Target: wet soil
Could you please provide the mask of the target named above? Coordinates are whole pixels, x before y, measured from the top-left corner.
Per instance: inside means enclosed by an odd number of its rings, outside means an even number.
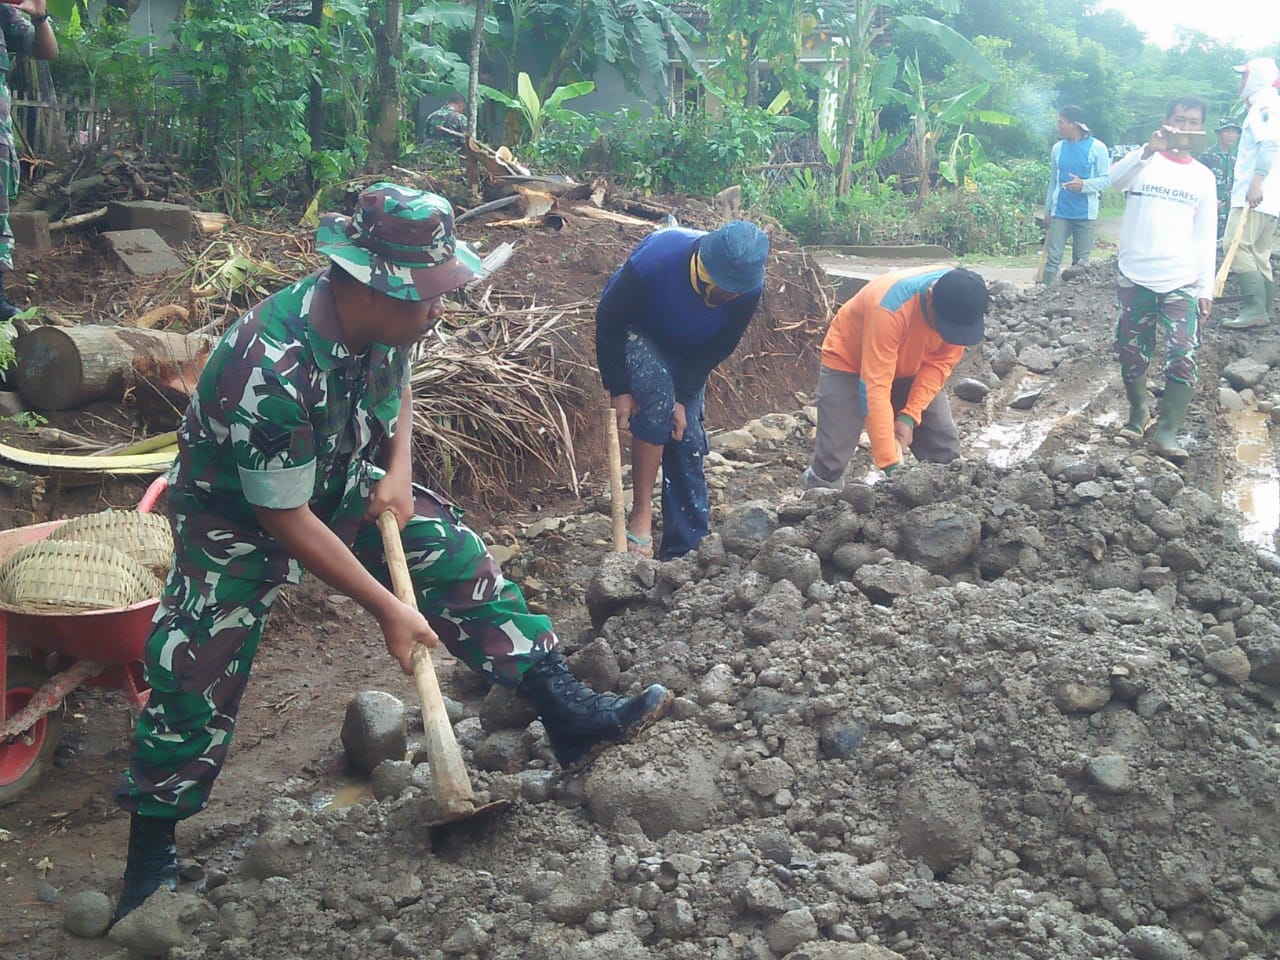
[[[811,391],[827,308],[802,269],[771,289],[740,366],[712,385],[714,536],[695,557],[669,565],[610,555],[603,445],[584,434],[579,453],[583,499],[539,495],[536,514],[492,505],[472,517],[505,551],[504,567],[553,618],[580,671],[624,692],[659,679],[680,695],[674,718],[602,759],[587,778],[559,779],[538,724],[499,720],[493,697],[441,658],[445,692],[460,705],[459,737],[479,789],[516,801],[509,817],[433,839],[422,825],[430,789],[422,763],[377,802],[344,770],[339,731],[350,698],[372,688],[415,704],[412,686],[391,667],[372,619],[313,580],[288,594],[269,622],[229,759],[207,810],[178,828],[186,903],[171,956],[241,958],[303,956],[952,958],[982,956],[1262,959],[1280,952],[1279,678],[1274,510],[1280,342],[1276,329],[1237,335],[1206,326],[1200,385],[1184,435],[1193,459],[1181,470],[1114,436],[1124,414],[1112,338],[1114,260],[1098,260],[1043,291],[997,285],[988,338],[956,371],[988,388],[980,401],[953,400],[967,453],[947,468],[919,464],[882,483],[860,454],[844,496],[801,496],[798,479],[812,445]],[[128,822],[109,797],[125,755],[130,716],[117,692],[81,690],[68,697],[55,769],[0,816],[0,956],[38,960],[116,956],[119,942],[74,937],[62,928],[75,893],[118,890]],[[555,303],[593,298],[638,235],[596,229],[583,240],[524,237],[506,282]],[[135,501],[140,482],[10,493],[4,519],[11,526]],[[104,262],[50,258],[66,312],[110,312],[102,289],[128,290]],[[92,414],[113,437],[142,427],[129,410]],[[1264,366],[1251,387],[1219,378],[1241,359]],[[58,424],[91,430],[81,412]]]

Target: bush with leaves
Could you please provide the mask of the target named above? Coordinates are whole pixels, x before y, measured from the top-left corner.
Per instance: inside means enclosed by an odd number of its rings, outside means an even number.
[[[889,184],[880,184],[854,190],[841,197],[836,196],[834,177],[829,173],[803,168],[765,192],[759,201],[766,211],[804,245],[849,245],[912,242],[914,230],[907,201]]]
[[[609,171],[618,179],[653,193],[676,192],[709,196],[730,185],[739,184],[750,177],[752,170],[769,161],[775,140],[805,127],[804,122],[791,117],[772,114],[763,108],[724,104],[718,117],[692,110],[672,117],[646,116],[636,108],[618,112],[611,118],[607,135]]]

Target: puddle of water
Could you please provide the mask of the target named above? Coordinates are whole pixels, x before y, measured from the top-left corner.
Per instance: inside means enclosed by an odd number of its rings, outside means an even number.
[[[1098,384],[1089,394],[1071,403],[1065,412],[1057,416],[1034,417],[1034,411],[1028,411],[1028,419],[1012,422],[998,422],[985,427],[971,442],[973,453],[984,455],[996,467],[1007,468],[1034,455],[1057,427],[1082,414],[1106,388],[1106,384]],[[1027,380],[1027,387],[1044,386],[1043,381]],[[1107,414],[1098,420],[1100,426],[1106,426]]]
[[[318,794],[313,798],[312,806],[315,810],[343,808],[353,806],[365,800],[373,797],[371,784],[363,782],[340,785],[331,793]]]
[[[1280,527],[1280,471],[1277,467],[1275,452],[1270,441],[1267,415],[1254,408],[1247,408],[1234,417],[1235,453],[1241,469],[1228,486],[1224,499],[1244,515],[1245,521],[1240,530],[1241,539],[1268,550],[1276,551],[1275,533]]]

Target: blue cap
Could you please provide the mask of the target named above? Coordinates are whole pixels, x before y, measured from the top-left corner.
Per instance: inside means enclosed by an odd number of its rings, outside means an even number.
[[[763,287],[769,244],[768,236],[758,227],[747,221],[735,220],[702,237],[698,254],[707,275],[717,287],[729,293],[740,294],[754,291]]]

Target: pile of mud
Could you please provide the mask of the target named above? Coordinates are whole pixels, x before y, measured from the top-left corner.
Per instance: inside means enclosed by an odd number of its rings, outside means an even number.
[[[304,788],[271,803],[248,829],[212,823],[184,861],[182,893],[155,897],[111,933],[111,940],[177,958],[396,957],[826,960],[945,960],[975,957],[1261,960],[1280,954],[1280,562],[1272,548],[1241,539],[1242,517],[1222,503],[1232,412],[1280,407],[1280,344],[1272,330],[1245,336],[1207,330],[1200,387],[1187,433],[1194,460],[1184,470],[1114,438],[1124,401],[1109,344],[1114,321],[1113,261],[1065,273],[1062,286],[1030,293],[997,287],[987,341],[956,372],[972,401],[954,401],[967,455],[949,466],[916,464],[871,484],[862,452],[842,493],[797,489],[812,443],[813,409],[768,415],[715,438],[706,468],[716,501],[712,534],[694,555],[669,563],[607,553],[607,503],[493,531],[506,570],[555,615],[576,672],[597,687],[632,693],[657,680],[678,694],[673,716],[575,778],[560,777],[539,723],[511,697],[456,669],[444,676],[459,741],[479,791],[515,802],[503,819],[431,833],[431,774],[423,756],[378,767],[371,799],[325,808]],[[1042,428],[1028,456],[996,456],[983,442],[993,428]]]
[[[633,691],[657,679],[679,694],[673,718],[603,757],[582,779],[559,778],[538,725],[497,689],[484,695],[464,676],[450,687],[465,715],[456,728],[480,790],[517,802],[508,819],[431,841],[429,767],[390,763],[374,777],[381,800],[317,812],[287,799],[264,813],[237,875],[211,870],[204,893],[153,907],[205,918],[172,957],[388,956],[568,957],[1040,957],[1236,958],[1274,956],[1280,922],[1279,724],[1280,632],[1272,612],[1280,587],[1274,558],[1266,569],[1204,493],[1186,487],[1176,469],[1140,456],[1101,461],[1064,456],[1004,470],[973,462],[917,467],[875,486],[738,505],[695,555],[664,565],[626,555],[608,556],[587,589],[600,637],[574,655],[577,670],[597,684]]]

